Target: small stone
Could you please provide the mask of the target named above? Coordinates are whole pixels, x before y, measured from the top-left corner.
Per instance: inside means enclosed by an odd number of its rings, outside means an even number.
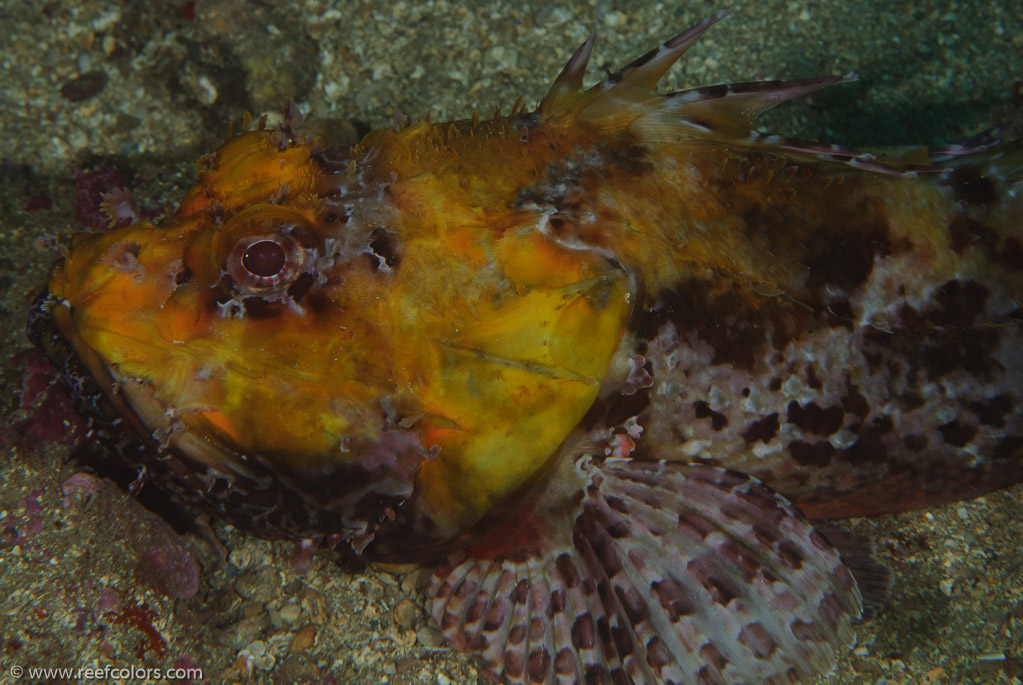
[[[280,576],[275,568],[263,568],[245,574],[237,579],[234,584],[235,591],[246,600],[265,603],[273,599],[280,593]]]
[[[395,622],[402,628],[409,628],[415,623],[419,616],[419,611],[417,606],[411,600],[403,600],[396,607],[394,613]]]
[[[293,654],[304,652],[314,646],[316,639],[317,632],[315,626],[310,624],[306,624],[295,633],[288,647],[289,652]]]
[[[297,622],[301,615],[301,608],[297,605],[286,605],[280,609],[279,614],[280,618],[286,623],[293,624]]]
[[[225,630],[225,636],[227,644],[231,647],[237,649],[241,649],[245,646],[251,644],[255,638],[264,632],[268,625],[268,621],[265,615],[260,617],[253,617],[245,618],[239,621]]]
[[[260,670],[268,671],[273,669],[276,664],[276,657],[271,653],[267,653],[253,657],[253,666]]]
[[[256,565],[257,561],[257,556],[256,551],[252,545],[246,545],[241,547],[234,549],[229,553],[228,558],[229,563],[236,568],[242,570],[246,570]]]
[[[266,643],[261,640],[254,640],[243,649],[253,656],[259,656],[265,654],[267,651]]]
[[[615,28],[624,25],[627,21],[627,17],[624,13],[617,11],[611,11],[604,15],[603,20],[606,27],[611,28]]]
[[[109,79],[106,73],[101,70],[92,70],[78,75],[63,84],[60,88],[60,95],[70,102],[80,102],[88,99],[96,95],[106,87]]]
[[[444,643],[443,635],[436,629],[427,625],[416,632],[417,639],[420,644],[429,649],[436,649],[441,647]]]
[[[263,605],[257,602],[252,602],[242,606],[242,616],[245,618],[251,618],[265,615],[265,609]]]
[[[306,612],[310,619],[311,623],[318,625],[323,625],[326,615],[323,596],[319,592],[313,591],[309,591],[303,597],[301,601],[302,609]]]

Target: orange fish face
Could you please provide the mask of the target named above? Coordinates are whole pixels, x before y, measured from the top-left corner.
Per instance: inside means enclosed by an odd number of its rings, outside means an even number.
[[[198,500],[214,499],[213,491],[237,491],[238,505],[216,500],[218,510],[243,509],[271,522],[283,507],[309,510],[267,525],[271,531],[294,535],[341,534],[363,551],[384,519],[397,536],[412,536],[416,548],[445,542],[462,532],[542,470],[593,401],[619,339],[629,305],[625,275],[594,254],[565,249],[535,230],[536,215],[512,213],[504,199],[513,186],[463,188],[440,158],[429,168],[404,169],[392,151],[414,146],[431,131],[424,127],[396,133],[364,149],[364,157],[331,164],[313,155],[309,141],[280,132],[249,131],[217,150],[173,218],[160,227],[144,223],[104,234],[77,236],[49,283],[53,319],[78,356],[157,453],[175,454],[201,483],[178,489],[206,490]],[[499,212],[480,205],[490,196]],[[473,151],[452,151],[465,161]]]

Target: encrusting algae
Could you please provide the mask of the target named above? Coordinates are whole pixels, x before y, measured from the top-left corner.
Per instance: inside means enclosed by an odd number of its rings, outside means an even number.
[[[440,561],[430,588],[434,619],[453,646],[481,655],[489,672],[510,682],[738,683],[792,682],[829,669],[854,639],[853,623],[885,586],[862,541],[821,520],[912,509],[981,493],[1023,480],[1021,338],[1023,152],[1018,139],[988,135],[966,145],[870,154],[755,132],[756,116],[779,102],[856,78],[852,75],[716,86],[660,95],[654,88],[665,72],[724,12],[718,12],[585,91],[581,88],[594,37],[579,47],[536,111],[449,123],[399,121],[348,150],[324,150],[306,135],[293,108],[280,127],[242,132],[200,162],[199,180],[169,220],[74,237],[33,312],[29,334],[55,362],[97,439],[164,491],[261,535],[320,539],[369,561]]]

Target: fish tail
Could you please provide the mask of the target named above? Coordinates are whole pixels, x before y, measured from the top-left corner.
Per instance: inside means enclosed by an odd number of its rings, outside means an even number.
[[[834,546],[808,523],[796,507],[749,476],[721,468],[676,462],[582,456],[575,460],[564,457],[543,491],[477,542],[440,564],[431,581],[432,615],[448,640],[460,649],[481,654],[490,673],[511,683],[619,682],[624,683],[709,682],[787,682],[832,669],[836,653],[854,642],[852,622],[861,615],[862,605],[857,583]]]

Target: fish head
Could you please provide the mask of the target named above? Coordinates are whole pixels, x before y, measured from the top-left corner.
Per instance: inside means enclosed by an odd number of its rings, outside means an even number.
[[[408,170],[394,158],[426,130],[379,135],[344,159],[329,161],[304,138],[284,130],[244,132],[201,162],[199,178],[175,214],[159,226],[144,222],[110,232],[75,236],[49,282],[48,319],[119,417],[149,446],[139,456],[155,484],[260,533],[291,536],[336,536],[370,558],[418,558],[465,536],[485,515],[538,478],[593,402],[622,334],[630,304],[628,279],[612,259],[559,245],[537,227],[544,217],[514,207],[514,183],[495,173],[493,183],[466,187],[463,176],[442,164]]]

